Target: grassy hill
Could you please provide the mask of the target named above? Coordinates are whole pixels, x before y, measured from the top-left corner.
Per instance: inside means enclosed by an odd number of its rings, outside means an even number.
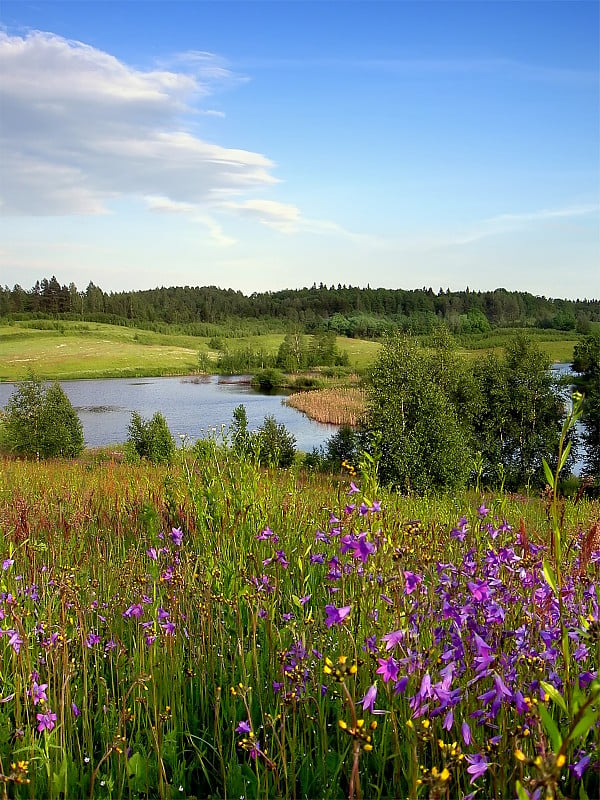
[[[17,381],[25,378],[30,370],[42,378],[60,380],[109,377],[133,377],[190,374],[198,371],[198,357],[201,352],[216,364],[220,351],[211,348],[215,341],[211,338],[173,333],[163,333],[102,323],[37,320],[0,324],[0,381]],[[222,345],[232,352],[247,349],[275,355],[284,337],[283,333],[229,337],[225,329],[221,338]],[[350,367],[359,372],[365,370],[374,361],[381,345],[378,341],[338,337],[337,344],[340,350],[348,353]],[[552,361],[567,362],[571,360],[576,339],[554,331],[528,331]],[[461,349],[465,354],[474,356],[486,349],[501,349],[515,332],[511,329],[504,330],[462,340]]]

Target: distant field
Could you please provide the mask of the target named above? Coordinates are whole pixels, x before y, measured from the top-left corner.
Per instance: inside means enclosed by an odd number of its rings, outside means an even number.
[[[198,354],[202,352],[216,362],[219,352],[209,348],[209,338],[174,334],[161,334],[148,331],[97,323],[41,321],[34,323],[14,323],[10,325],[0,325],[0,381],[14,381],[24,379],[30,370],[41,378],[66,380],[81,378],[146,376],[190,374],[198,371]],[[379,342],[337,337],[338,348],[348,354],[351,368],[359,372],[365,370],[374,362],[381,346]],[[285,335],[268,333],[238,338],[221,337],[224,344],[231,351],[249,348],[254,351],[262,350],[266,354],[275,354]],[[576,339],[550,339],[547,332],[533,332],[532,336],[552,362],[567,362],[571,360]],[[501,349],[508,339],[506,334],[499,334],[484,341],[462,348],[465,354],[471,356],[481,355],[483,349]]]
[[[144,331],[91,323],[83,328],[75,323],[70,326],[66,323],[62,332],[54,330],[38,330],[17,325],[0,327],[0,380],[9,381],[24,379],[30,370],[42,378],[63,379],[102,377],[124,377],[140,375],[185,374],[196,370],[201,342],[190,337],[162,336]]]

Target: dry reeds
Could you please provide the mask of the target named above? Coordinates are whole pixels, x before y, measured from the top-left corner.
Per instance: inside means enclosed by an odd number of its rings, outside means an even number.
[[[287,398],[286,403],[290,406],[304,413],[313,420],[327,424],[358,426],[359,421],[365,410],[366,396],[362,389],[348,387],[341,387],[296,393]]]

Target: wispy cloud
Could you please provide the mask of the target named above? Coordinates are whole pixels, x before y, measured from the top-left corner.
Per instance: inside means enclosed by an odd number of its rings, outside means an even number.
[[[198,99],[209,96],[216,82],[223,83],[230,77],[225,67],[206,54],[186,54],[180,58],[187,71],[134,69],[98,49],[48,33],[32,32],[22,38],[0,32],[0,73],[11,78],[0,81],[0,152],[0,211],[4,214],[35,215],[96,214],[109,211],[111,200],[124,197],[162,196],[177,204],[206,205],[275,184],[274,163],[265,155],[247,150],[230,148],[207,142],[182,129],[181,120],[198,112]],[[199,108],[200,112],[217,115],[222,112]]]
[[[502,214],[482,220],[471,228],[457,235],[450,243],[456,245],[465,245],[488,237],[495,236],[518,230],[522,230],[540,224],[563,219],[593,216],[597,218],[600,213],[600,206],[596,204],[583,204],[554,209],[544,209],[527,212]]]
[[[329,58],[325,57],[301,59],[293,58],[284,58],[270,59],[258,58],[245,60],[242,64],[242,68],[263,69],[306,69],[313,68],[325,70],[362,71],[403,75],[441,74],[446,75],[474,74],[483,75],[502,74],[514,79],[565,84],[586,84],[597,88],[598,74],[596,70],[575,69],[530,63],[502,57],[475,58],[364,58],[359,56],[355,58]]]

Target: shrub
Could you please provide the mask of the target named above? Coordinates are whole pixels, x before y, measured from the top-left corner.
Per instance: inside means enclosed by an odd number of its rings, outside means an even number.
[[[169,463],[172,459],[176,450],[175,442],[163,415],[157,411],[150,420],[146,420],[138,413],[133,411],[128,429],[129,435],[128,443],[133,449],[139,458],[145,458],[154,463]]]
[[[272,392],[280,388],[284,383],[285,377],[281,371],[273,368],[267,368],[255,374],[252,379],[252,385],[261,391],[267,393]]]
[[[325,446],[327,462],[336,469],[340,469],[343,461],[346,461],[352,464],[356,462],[359,450],[359,433],[354,429],[348,425],[342,425],[336,433],[328,439]]]
[[[270,415],[265,417],[263,424],[259,427],[255,441],[258,446],[259,462],[264,465],[280,467],[288,467],[293,464],[296,451],[296,439],[282,424],[278,424],[274,416]]]
[[[80,454],[84,448],[83,428],[75,410],[57,381],[48,387],[44,387],[40,380],[32,376],[21,383],[6,405],[4,415],[2,438],[3,446],[15,454],[40,458],[65,457],[74,457]]]

